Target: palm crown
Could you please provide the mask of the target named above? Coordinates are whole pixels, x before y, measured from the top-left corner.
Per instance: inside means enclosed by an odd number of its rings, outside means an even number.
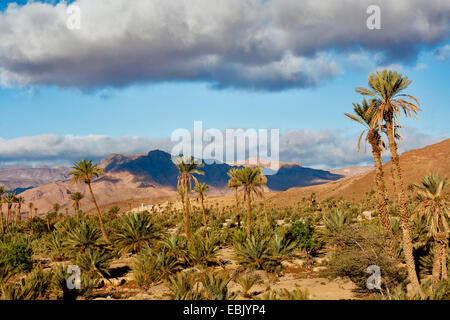
[[[104,173],[104,169],[99,167],[98,163],[93,164],[91,160],[84,159],[74,163],[72,167],[70,167],[74,170],[68,173],[72,176],[71,183],[90,183],[92,179]]]
[[[365,142],[368,143],[369,136],[368,132],[372,131],[372,133],[379,137],[380,135],[377,129],[377,126],[373,126],[372,121],[374,117],[374,109],[370,110],[371,102],[369,102],[364,98],[361,104],[357,103],[353,103],[354,114],[345,113],[346,116],[355,121],[363,125],[366,128],[361,133],[359,137],[357,145],[358,152],[360,151],[361,141],[365,133],[366,135]],[[382,140],[378,139],[378,144],[380,144],[380,147],[385,148],[385,146]]]
[[[372,113],[371,118],[371,128],[377,125],[381,128],[383,120],[389,121],[393,120],[394,123],[398,123],[402,112],[407,116],[415,118],[414,114],[421,110],[417,99],[410,95],[401,93],[412,83],[409,79],[394,71],[377,71],[376,74],[370,74],[368,78],[368,83],[371,89],[371,90],[362,87],[356,88],[356,91],[361,94],[372,98],[368,112]]]
[[[420,203],[416,209],[416,213],[411,217],[413,218],[417,215],[426,216],[431,225],[429,234],[436,237],[440,232],[449,233],[449,229],[447,220],[448,216],[447,212],[448,202],[444,196],[443,198],[443,192],[447,184],[447,177],[442,177],[438,174],[422,177],[421,184],[414,184],[414,187],[418,189],[418,196]]]

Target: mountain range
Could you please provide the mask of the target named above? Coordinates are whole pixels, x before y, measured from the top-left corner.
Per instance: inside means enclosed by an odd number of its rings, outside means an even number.
[[[172,161],[169,153],[159,150],[153,150],[146,154],[127,155],[121,154],[112,154],[100,161],[100,166],[105,168],[105,174],[94,180],[92,186],[100,205],[104,206],[131,201],[136,204],[153,202],[158,199],[173,198],[176,194],[176,186],[178,174],[178,170]],[[85,185],[72,185],[68,178],[69,168],[60,167],[56,168],[37,168],[15,167],[13,168],[2,168],[0,172],[0,180],[2,184],[10,188],[22,188],[27,189],[20,194],[27,200],[31,202],[42,212],[46,212],[51,209],[54,203],[58,203],[64,208],[71,208],[70,194],[77,191],[88,195],[88,191]],[[267,185],[269,191],[282,191],[295,187],[311,186],[341,179],[354,173],[358,174],[372,170],[372,167],[356,167],[333,170],[307,168],[295,163],[281,163],[280,168],[276,174],[267,176],[268,180]],[[214,196],[226,195],[230,192],[227,187],[228,178],[227,173],[233,166],[228,164],[212,164],[203,166],[204,176],[198,176],[199,181],[210,185],[209,195]],[[88,211],[93,205],[89,197],[85,197],[82,202],[83,208]]]

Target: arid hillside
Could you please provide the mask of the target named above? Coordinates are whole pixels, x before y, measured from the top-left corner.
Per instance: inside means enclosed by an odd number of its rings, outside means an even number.
[[[302,197],[308,196],[315,191],[318,200],[330,197],[343,197],[349,200],[353,199],[358,200],[364,197],[365,193],[375,188],[374,179],[375,171],[373,170],[368,173],[361,175],[350,177],[320,185],[298,188],[292,188],[286,191],[276,193],[269,197],[273,204],[287,205],[294,204],[302,199]],[[403,153],[400,157],[400,161],[404,183],[405,190],[409,184],[419,182],[422,177],[427,174],[434,173],[450,176],[450,138],[439,143],[435,144],[419,149]],[[384,165],[384,171],[388,193],[392,193],[393,189],[391,170],[392,166],[390,161]]]

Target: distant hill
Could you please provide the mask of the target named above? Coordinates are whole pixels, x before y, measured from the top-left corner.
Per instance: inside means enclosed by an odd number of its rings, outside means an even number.
[[[35,168],[25,167],[14,167],[0,168],[0,184],[9,190],[14,191],[21,192],[31,187],[35,187],[41,185],[56,181],[61,181],[68,178],[69,169],[65,167],[47,167]]]
[[[94,181],[92,186],[100,205],[104,206],[113,203],[123,203],[132,198],[136,203],[151,201],[149,199],[173,197],[176,195],[176,186],[178,174],[178,170],[171,160],[171,155],[163,151],[155,150],[145,154],[132,155],[112,154],[100,161],[100,165],[105,168],[106,175],[102,176]],[[268,189],[274,191],[282,191],[294,187],[315,185],[341,179],[345,175],[333,173],[329,171],[302,167],[300,164],[282,164],[277,174],[268,176]],[[79,191],[88,195],[85,185],[71,185],[68,180],[48,183],[25,191],[21,194],[28,201],[32,201],[40,211],[45,212],[51,209],[53,203],[58,203],[65,207],[71,208],[70,196],[72,192]],[[201,169],[205,172],[205,176],[198,176],[199,182],[204,182],[211,186],[209,195],[224,195],[230,192],[227,187],[228,178],[227,173],[232,166],[225,164],[210,164]],[[88,196],[82,202],[85,209],[89,209],[93,206]]]

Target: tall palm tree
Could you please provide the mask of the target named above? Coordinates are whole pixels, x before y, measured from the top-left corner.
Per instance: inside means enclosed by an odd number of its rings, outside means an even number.
[[[444,194],[444,190],[447,184],[447,177],[442,177],[438,174],[423,176],[420,184],[415,184],[414,187],[418,189],[418,194],[419,204],[416,208],[415,212],[411,218],[415,218],[415,216],[425,216],[430,224],[429,236],[434,240],[434,257],[432,275],[434,285],[441,280],[447,279],[447,263],[448,241],[449,234],[448,215],[448,207],[449,203]]]
[[[36,206],[34,209],[34,216],[37,217],[38,215],[38,209]]]
[[[195,191],[198,195],[200,199],[202,209],[203,221],[204,226],[205,230],[205,236],[206,238],[208,234],[207,229],[207,220],[205,207],[204,202],[206,195],[206,191],[208,190],[209,186],[205,183],[197,183],[194,189],[194,193]]]
[[[260,186],[261,191],[260,195],[262,199],[264,213],[265,215],[265,221],[267,225],[269,225],[269,221],[267,209],[265,196],[264,187],[267,183],[267,177],[261,173],[259,176],[258,182],[257,182]]]
[[[185,199],[185,208],[186,230],[186,237],[188,242],[190,242],[190,207],[189,192],[192,188],[191,189],[193,179],[195,183],[199,182],[193,174],[204,175],[204,172],[198,169],[204,166],[200,161],[190,156],[183,156],[173,159],[173,163],[178,167],[179,173],[177,185],[177,188],[183,190]]]
[[[75,214],[78,214],[79,210],[80,212],[81,201],[84,197],[84,195],[80,192],[73,192],[70,197],[73,202],[73,207],[75,211]]]
[[[392,162],[394,186],[396,190],[399,208],[399,213],[402,231],[403,249],[408,272],[408,276],[413,288],[413,292],[418,292],[423,296],[416,271],[411,236],[409,211],[407,206],[406,197],[404,190],[398,152],[398,147],[396,141],[396,129],[399,128],[399,122],[402,112],[407,116],[416,117],[413,115],[420,111],[418,99],[402,92],[412,83],[409,79],[396,72],[384,70],[375,74],[370,74],[368,78],[368,83],[371,89],[357,88],[356,91],[360,94],[371,97],[371,104],[368,112],[373,112],[371,127],[377,126],[384,129],[388,139]]]
[[[91,186],[92,179],[93,179],[104,173],[104,169],[100,167],[97,163],[93,164],[91,160],[84,159],[74,163],[72,167],[73,171],[69,172],[69,175],[72,176],[71,182],[74,184],[77,183],[85,183],[88,187],[91,196],[93,201],[96,208],[98,218],[100,226],[103,236],[107,242],[111,242],[110,241],[103,223],[101,213]]]
[[[2,212],[3,206],[3,195],[8,191],[2,186],[0,186],[0,223],[2,234],[4,231],[3,214],[3,210]]]
[[[22,206],[25,202],[25,199],[21,196],[19,196],[15,198],[15,203],[17,203],[18,213],[17,211],[16,221],[20,221],[21,219],[21,210]]]
[[[238,169],[234,168],[230,169],[228,173],[227,173],[230,178],[228,182],[228,186],[229,188],[233,188],[235,193],[235,202],[236,216],[238,225],[238,229],[240,229],[241,225],[240,213],[239,200],[239,195],[238,190],[242,185],[242,183],[236,178],[236,174]]]
[[[242,185],[242,189],[244,196],[244,201],[247,201],[247,237],[250,238],[251,211],[252,201],[252,195],[255,194],[259,196],[261,192],[258,190],[257,185],[259,184],[261,172],[261,168],[259,167],[254,168],[246,167],[237,170],[235,177]]]
[[[31,219],[33,218],[33,209],[34,205],[33,202],[29,202],[28,205],[29,209],[28,218]]]
[[[377,125],[374,126],[372,122],[373,112],[368,112],[370,105],[365,98],[361,105],[357,103],[353,103],[354,109],[354,114],[345,113],[346,116],[364,126],[365,128],[361,133],[359,137],[357,146],[358,152],[360,151],[361,141],[365,134],[365,142],[371,144],[372,153],[375,163],[376,172],[375,179],[378,201],[378,211],[380,215],[380,221],[384,232],[386,248],[387,251],[390,256],[394,256],[394,243],[393,245],[394,238],[392,228],[389,217],[384,179],[383,166],[381,156],[382,152],[385,147],[383,142]]]
[[[3,198],[5,203],[7,204],[7,211],[6,224],[8,227],[10,220],[11,210],[12,206],[15,201],[16,195],[15,193],[6,193]]]

